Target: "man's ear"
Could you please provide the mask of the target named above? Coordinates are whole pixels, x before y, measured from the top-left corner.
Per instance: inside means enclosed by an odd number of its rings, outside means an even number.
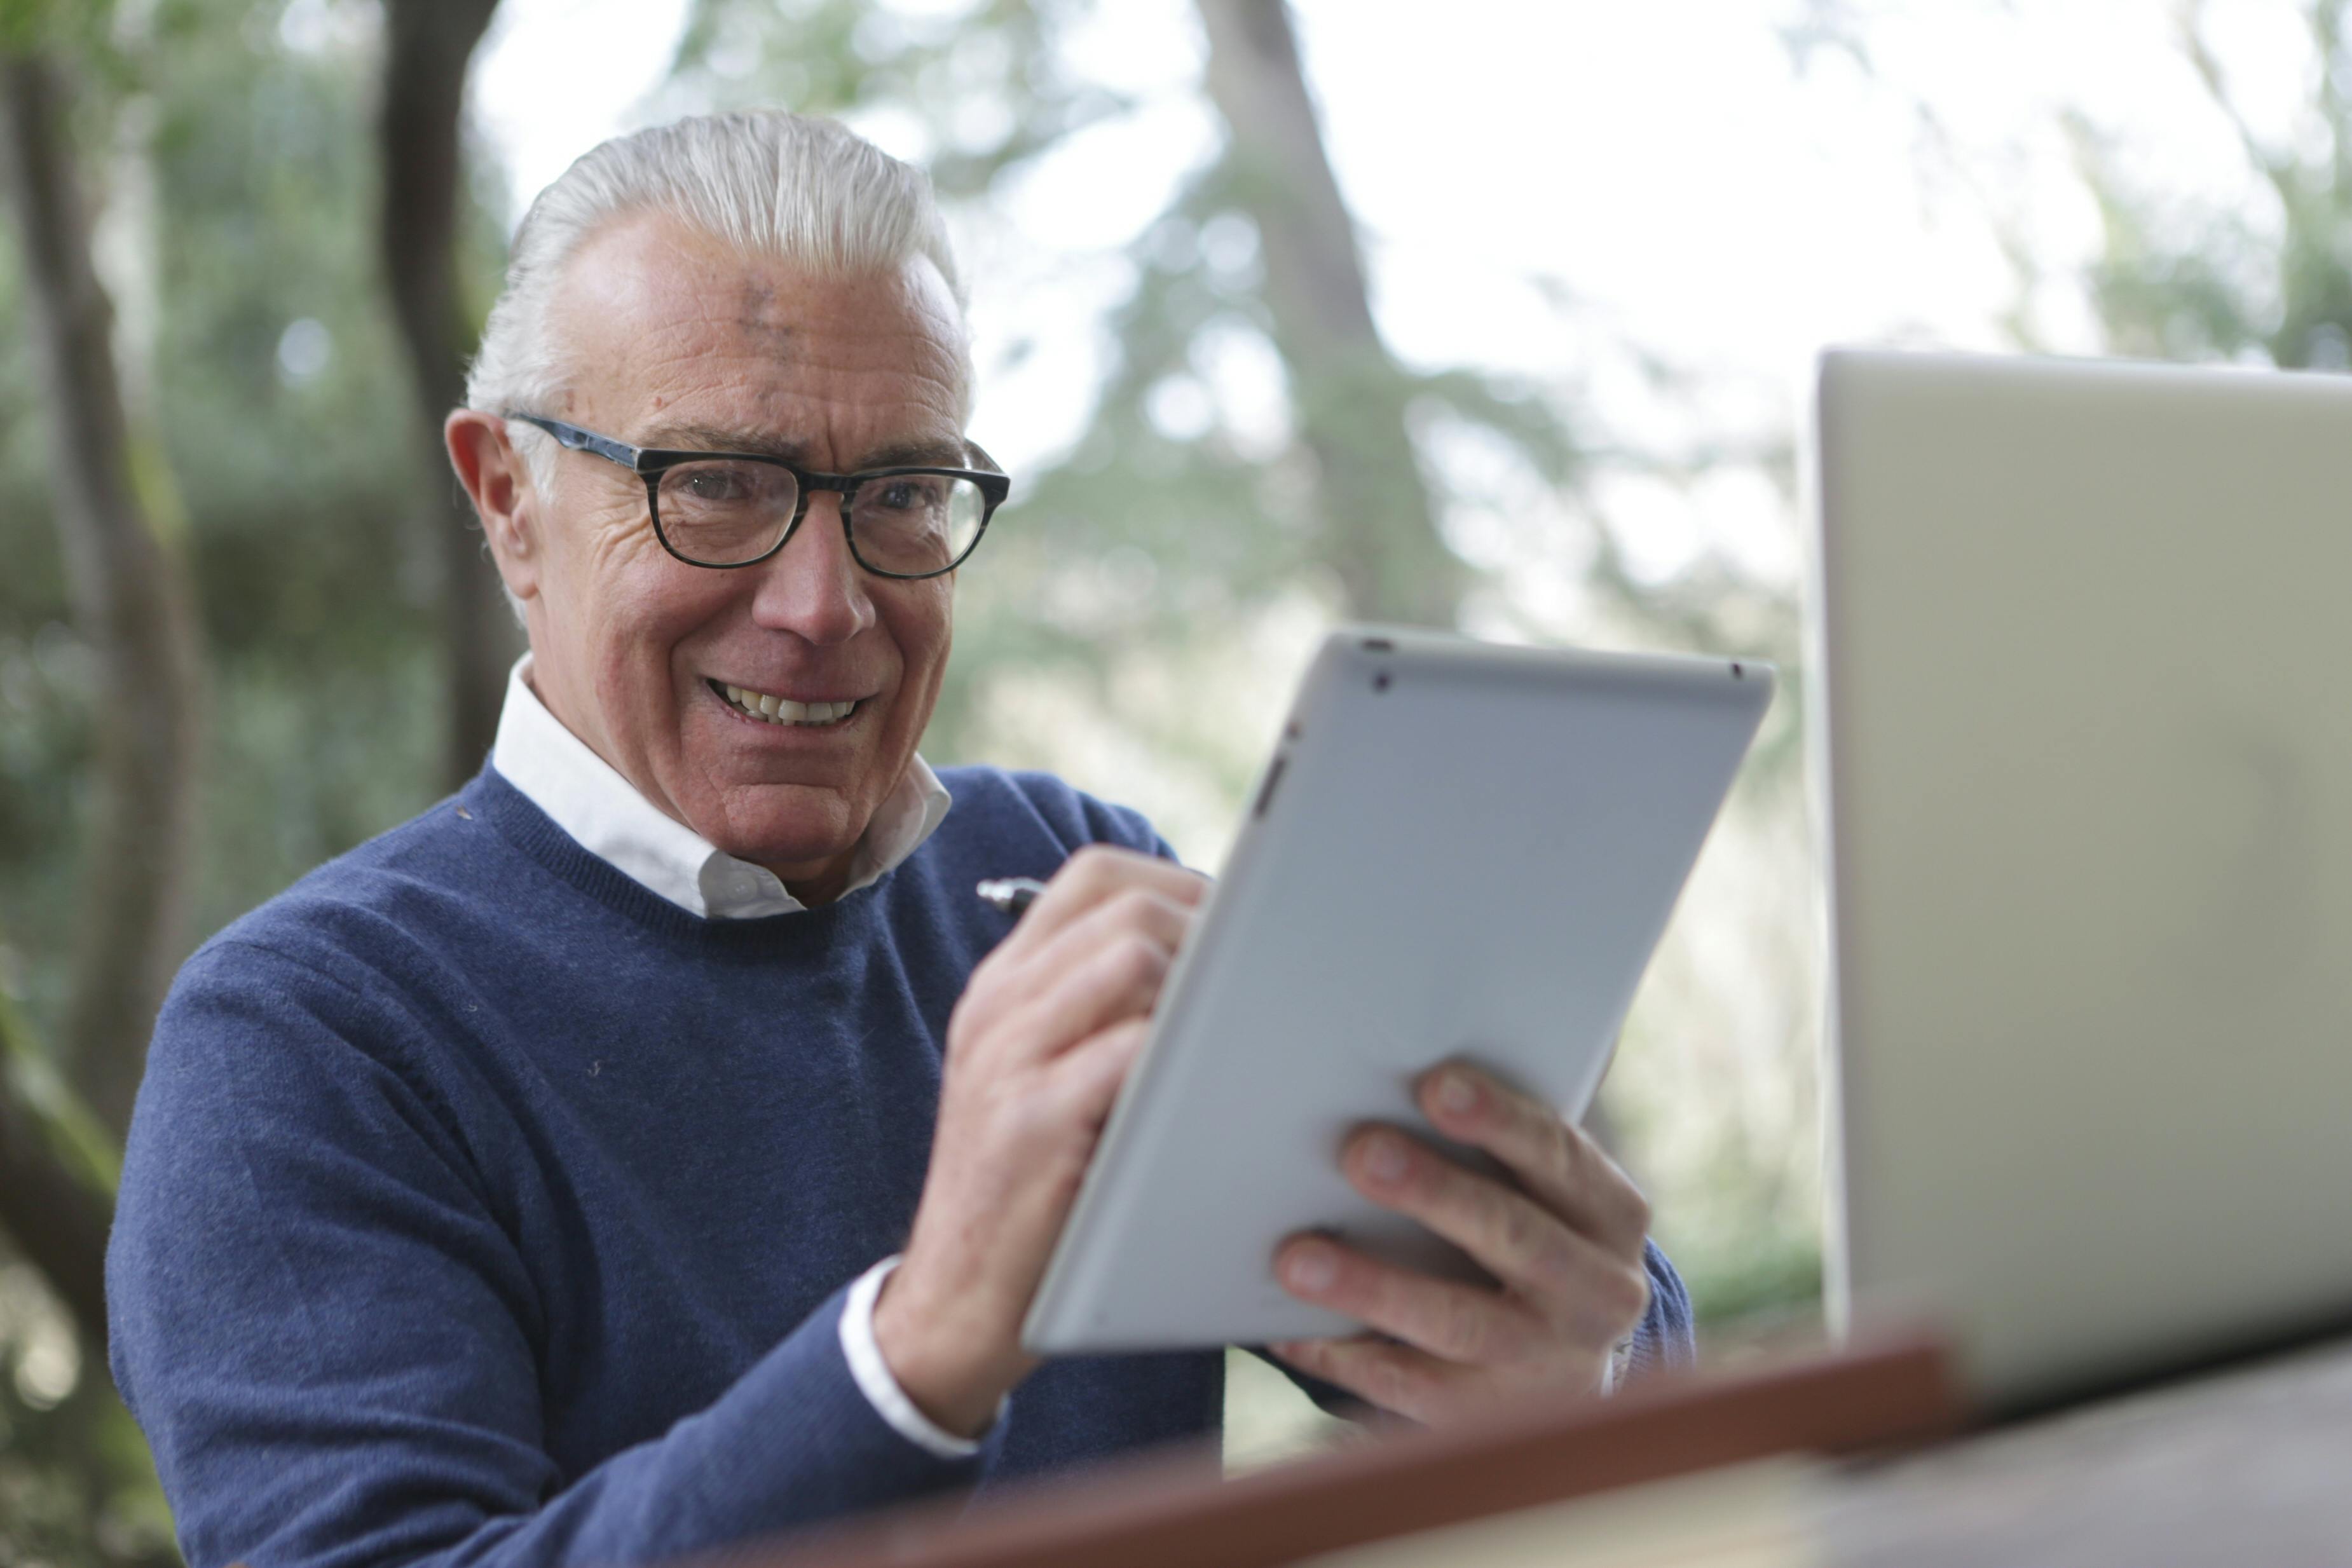
[[[521,601],[535,597],[541,565],[541,504],[528,465],[509,440],[504,420],[477,410],[454,409],[444,423],[445,440],[454,470],[475,507],[499,572],[509,591]]]

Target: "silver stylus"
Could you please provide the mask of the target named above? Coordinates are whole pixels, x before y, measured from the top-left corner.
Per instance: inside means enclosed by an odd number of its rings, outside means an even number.
[[[978,883],[975,890],[979,897],[1001,912],[1018,917],[1046,889],[1043,883],[1025,877],[1009,877],[983,880]]]

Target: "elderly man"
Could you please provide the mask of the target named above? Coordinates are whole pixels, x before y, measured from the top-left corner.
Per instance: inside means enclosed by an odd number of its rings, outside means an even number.
[[[923,179],[829,122],[759,114],[689,120],[597,148],[533,204],[447,446],[530,634],[488,767],[457,796],[315,873],[209,942],[184,969],[159,1024],[129,1150],[110,1269],[116,1376],[149,1436],[194,1564],[624,1563],[679,1556],[854,1511],[1214,1430],[1223,1359],[1197,1353],[1033,1364],[1016,1331],[1202,886],[1138,818],[1040,776],[929,768],[916,752],[950,653],[952,583],[1006,488],[963,434],[971,377],[953,265]],[[1641,1362],[1687,1355],[1687,1308],[1626,1179],[1558,1116],[1464,1069],[1423,1086],[1436,1126],[1499,1157],[1517,1183],[1486,1180],[1396,1132],[1367,1128],[1343,1156],[1356,1183],[1484,1259],[1501,1288],[1472,1291],[1302,1237],[1276,1261],[1286,1284],[1382,1332],[1277,1350],[1302,1375],[1413,1419],[1444,1422],[1508,1387],[1595,1388],[1622,1343]],[[1017,925],[973,898],[977,880],[1012,873],[1051,879]]]

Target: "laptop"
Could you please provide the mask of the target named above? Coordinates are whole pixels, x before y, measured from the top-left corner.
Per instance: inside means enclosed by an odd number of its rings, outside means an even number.
[[[1833,1323],[1924,1312],[1951,1331],[1974,1391],[1992,1412],[2026,1410],[2352,1324],[2352,377],[2047,360],[1833,351],[1820,364],[1813,477],[1818,507],[1811,716],[1831,852],[1830,1310]]]

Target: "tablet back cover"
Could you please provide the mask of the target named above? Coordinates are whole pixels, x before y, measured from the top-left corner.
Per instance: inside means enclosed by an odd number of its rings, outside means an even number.
[[[1364,627],[1333,633],[1311,667],[1225,871],[1168,983],[1149,1046],[1123,1090],[1024,1329],[1033,1351],[1068,1354],[1206,1346],[1351,1332],[1357,1324],[1285,1293],[1269,1263],[1282,1239],[1319,1228],[1388,1257],[1460,1274],[1467,1262],[1423,1230],[1357,1196],[1338,1169],[1341,1140],[1366,1121],[1400,1124],[1434,1140],[1410,1093],[1415,1078],[1443,1060],[1464,1056],[1580,1116],[1601,1077],[1633,993],[1771,695],[1772,670],[1750,662],[1496,647],[1427,633]]]

